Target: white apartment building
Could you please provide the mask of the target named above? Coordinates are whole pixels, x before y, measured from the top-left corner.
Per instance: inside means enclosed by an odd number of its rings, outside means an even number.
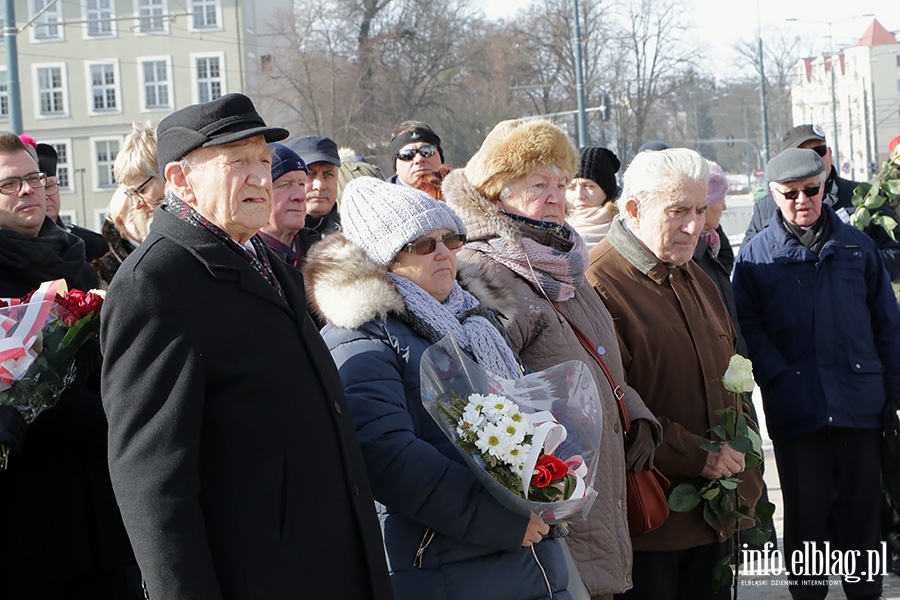
[[[54,145],[59,153],[58,175],[61,191],[62,217],[99,232],[107,204],[116,186],[112,173],[115,157],[133,121],[158,121],[174,110],[193,103],[206,102],[228,92],[251,93],[279,37],[273,33],[276,22],[292,15],[292,0],[15,0],[19,81],[23,131],[38,141]],[[8,55],[0,54],[0,129],[9,128]]]
[[[794,124],[817,123],[825,129],[828,141],[835,155],[835,164],[843,177],[860,181],[870,180],[888,157],[887,143],[900,132],[900,47],[895,36],[874,19],[856,45],[846,48],[840,53],[803,59],[798,65],[799,76],[792,90],[793,120]]]

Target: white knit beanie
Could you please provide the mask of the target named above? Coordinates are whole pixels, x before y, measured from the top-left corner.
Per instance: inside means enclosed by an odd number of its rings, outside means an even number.
[[[452,209],[422,191],[370,177],[359,177],[349,182],[343,190],[341,210],[341,224],[344,235],[363,250],[372,260],[381,265],[388,266],[403,246],[422,236],[439,229],[447,229],[456,234],[465,234],[466,230],[461,220]]]

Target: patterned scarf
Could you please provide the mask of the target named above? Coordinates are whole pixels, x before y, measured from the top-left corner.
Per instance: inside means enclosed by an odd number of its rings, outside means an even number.
[[[707,245],[713,258],[717,258],[721,247],[721,241],[718,233],[714,230],[704,230],[700,233],[699,239]]]
[[[255,234],[250,240],[254,248],[255,254],[235,241],[226,233],[213,223],[201,215],[180,199],[171,195],[167,199],[168,208],[167,212],[198,228],[206,230],[222,241],[225,245],[247,261],[267,282],[275,288],[280,297],[284,298],[283,290],[273,272],[266,253],[264,242]]]
[[[584,279],[584,273],[589,261],[587,247],[583,239],[568,225],[560,226],[504,213],[516,222],[523,234],[517,243],[500,237],[467,243],[466,248],[482,252],[519,275],[544,292],[553,302],[561,302],[571,299]],[[554,245],[550,246],[531,238],[540,237]]]
[[[403,297],[408,311],[422,322],[430,331],[427,337],[436,343],[450,331],[461,347],[471,353],[478,364],[499,376],[509,379],[521,377],[522,373],[515,355],[497,329],[489,320],[480,314],[484,310],[475,298],[455,283],[449,296],[441,303],[409,279],[388,273],[396,289]]]

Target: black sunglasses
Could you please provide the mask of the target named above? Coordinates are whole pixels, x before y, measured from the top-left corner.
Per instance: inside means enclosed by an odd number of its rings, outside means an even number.
[[[401,150],[395,153],[395,158],[405,162],[413,160],[416,154],[420,154],[424,158],[428,158],[434,155],[437,151],[436,145],[429,144],[428,145],[424,145],[418,148],[410,148]]]
[[[825,156],[827,152],[827,145],[823,144],[821,145],[815,146],[811,148],[814,151],[821,157]]]
[[[455,250],[463,246],[467,237],[463,234],[450,234],[439,240],[430,238],[410,243],[403,247],[402,251],[419,255],[427,255],[436,251],[438,241],[442,243],[450,250]]]
[[[809,198],[816,196],[819,192],[822,185],[818,185],[813,187],[806,187],[802,189],[803,193]],[[783,191],[779,189],[779,193],[787,199],[792,200],[797,199],[801,190],[793,190]]]

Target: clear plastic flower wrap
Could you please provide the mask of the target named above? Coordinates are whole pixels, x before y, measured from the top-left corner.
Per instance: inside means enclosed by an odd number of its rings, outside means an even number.
[[[590,370],[582,361],[573,360],[512,380],[498,377],[477,364],[459,348],[452,336],[448,336],[424,351],[420,366],[422,402],[427,411],[460,452],[466,463],[489,492],[509,510],[524,515],[534,511],[548,523],[580,522],[585,519],[597,495],[593,487],[597,469],[602,428],[602,411],[597,388]]]

